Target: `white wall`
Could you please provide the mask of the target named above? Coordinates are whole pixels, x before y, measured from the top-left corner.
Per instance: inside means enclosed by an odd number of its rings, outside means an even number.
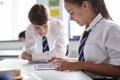
[[[21,31],[25,30],[30,23],[28,19],[28,13],[33,4],[37,3],[36,2],[36,0],[0,0],[0,41],[3,40],[18,40],[18,35]]]
[[[11,38],[12,34],[10,34],[12,30],[12,23],[11,18],[12,20],[12,12],[11,7],[12,9],[12,1],[8,0],[0,0],[0,40],[8,39]],[[6,32],[7,32],[7,33],[6,34]],[[8,36],[8,34],[9,34],[9,35]],[[7,37],[6,38],[6,36],[7,36]]]
[[[119,11],[120,4],[120,0],[104,0],[106,4],[108,10],[111,16],[115,23],[116,22],[119,26],[120,24],[120,9]]]

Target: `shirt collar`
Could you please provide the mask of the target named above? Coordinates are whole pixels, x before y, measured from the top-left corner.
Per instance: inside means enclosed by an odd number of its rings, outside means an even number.
[[[50,20],[48,23],[48,31],[46,35],[47,38],[50,34],[51,32]]]
[[[101,20],[103,17],[101,13],[99,13],[93,20],[90,24],[89,27],[87,27],[85,31],[89,31],[90,30],[94,27],[95,27],[96,24],[100,21],[101,21]]]

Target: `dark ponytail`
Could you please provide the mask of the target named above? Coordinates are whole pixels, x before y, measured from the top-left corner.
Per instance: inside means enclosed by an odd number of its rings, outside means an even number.
[[[97,13],[101,13],[103,17],[107,19],[111,19],[112,21],[112,19],[109,13],[108,12],[108,11],[105,4],[104,0],[88,0],[91,4],[92,7],[95,12],[95,13],[99,14]]]

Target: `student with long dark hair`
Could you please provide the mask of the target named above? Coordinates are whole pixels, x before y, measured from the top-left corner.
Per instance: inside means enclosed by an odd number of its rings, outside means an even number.
[[[53,63],[56,63],[56,69],[61,71],[66,70],[81,70],[95,80],[119,80],[116,78],[120,78],[120,35],[119,37],[120,32],[120,28],[117,24],[113,22],[107,10],[105,5],[104,0],[64,0],[64,5],[67,11],[70,15],[71,20],[73,20],[77,22],[80,26],[84,26],[85,24],[85,31],[80,40],[80,45],[78,49],[78,55],[79,53],[78,61],[70,61],[60,58],[54,57],[50,60],[49,61]]]

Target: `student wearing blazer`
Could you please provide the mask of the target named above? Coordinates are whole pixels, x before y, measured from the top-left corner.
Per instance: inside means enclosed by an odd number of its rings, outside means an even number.
[[[56,64],[56,69],[61,71],[66,70],[81,70],[87,74],[89,76],[95,80],[119,80],[116,78],[120,78],[120,26],[113,22],[107,10],[105,5],[104,0],[63,0],[65,1],[64,5],[67,11],[70,15],[71,20],[73,20],[77,22],[80,26],[84,26],[85,24],[85,31],[89,32],[89,36],[88,34],[85,43],[81,37],[80,42],[80,47],[83,42],[84,44],[81,49],[79,46],[79,56],[77,61],[73,60],[72,61],[60,58],[54,57],[48,61]],[[81,51],[83,53],[83,57],[82,60],[80,59],[81,55]]]
[[[57,19],[51,17],[48,9],[45,5],[41,4],[35,4],[31,9],[28,16],[31,23],[28,27],[26,31],[26,37],[25,46],[25,50],[22,54],[21,57],[24,59],[26,59],[33,62],[48,62],[49,59],[54,56],[63,57],[65,56],[67,44],[68,44],[68,38],[66,34],[66,28],[67,28],[63,23],[61,20]],[[47,42],[48,44],[49,50],[48,50],[44,52],[43,53],[42,41],[43,43],[42,38],[45,36],[47,38]]]

